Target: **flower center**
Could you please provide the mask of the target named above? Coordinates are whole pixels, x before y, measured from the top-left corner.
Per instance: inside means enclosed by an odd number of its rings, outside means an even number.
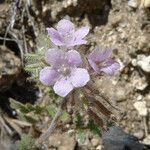
[[[69,31],[71,32],[62,33],[61,35],[63,38],[65,43],[70,43],[68,42],[72,41],[74,33],[73,31]]]
[[[103,61],[96,61],[96,63],[95,61],[96,65],[100,66],[105,65],[105,62]]]
[[[69,75],[71,71],[70,72],[70,67],[68,65],[62,64],[62,65],[57,71],[61,74],[65,76],[68,76]]]

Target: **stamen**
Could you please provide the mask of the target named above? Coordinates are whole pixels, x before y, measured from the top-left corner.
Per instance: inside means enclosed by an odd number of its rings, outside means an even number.
[[[69,75],[70,73],[70,67],[68,65],[62,64],[62,65],[57,71],[61,74],[65,76]]]

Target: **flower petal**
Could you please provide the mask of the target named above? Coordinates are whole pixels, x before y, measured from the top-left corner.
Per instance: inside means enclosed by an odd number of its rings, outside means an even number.
[[[58,66],[62,64],[63,60],[64,52],[62,50],[53,48],[52,49],[48,49],[46,53],[45,54],[45,59],[47,63],[53,66]]]
[[[90,59],[96,62],[101,62],[107,59],[111,56],[112,52],[112,49],[106,48],[102,48],[96,47],[91,53],[89,56],[89,60]]]
[[[82,62],[82,60],[80,54],[75,50],[71,50],[66,53],[67,59],[69,64],[72,65],[79,66]]]
[[[105,66],[100,69],[100,71],[105,73],[109,75],[113,75],[115,71],[119,69],[120,68],[120,64],[116,61],[111,59],[107,61]]]
[[[97,64],[91,59],[89,58],[88,60],[90,65],[94,70],[95,72],[99,73],[99,68]]]
[[[43,68],[40,72],[40,76],[39,74],[40,78],[40,81],[45,85],[53,85],[55,83],[59,76],[57,72],[50,67],[47,67]]]
[[[74,87],[81,87],[85,86],[90,79],[90,78],[89,74],[87,70],[82,68],[77,68],[72,70],[70,80]]]
[[[54,86],[54,89],[55,93],[62,97],[68,96],[66,95],[73,90],[73,86],[70,82],[70,81],[64,78],[62,78],[56,82]]]
[[[57,28],[58,32],[63,35],[74,33],[74,25],[71,21],[64,19],[63,19],[59,21],[56,28]]]
[[[79,39],[75,39],[77,40],[71,41],[68,45],[68,46],[72,46],[85,44],[88,42],[85,40]]]
[[[82,27],[78,29],[74,34],[76,39],[81,39],[85,37],[89,32],[89,27]]]
[[[62,39],[58,32],[58,31],[53,28],[47,28],[48,33],[52,42],[56,45],[60,46],[63,45]]]

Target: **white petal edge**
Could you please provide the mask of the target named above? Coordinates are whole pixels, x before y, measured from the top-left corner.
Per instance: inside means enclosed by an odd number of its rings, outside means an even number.
[[[87,70],[82,68],[76,68],[72,70],[70,80],[74,87],[81,87],[85,86],[90,79],[90,78],[89,74]]]
[[[73,89],[73,85],[69,82],[71,81],[64,79],[66,78],[62,78],[55,83],[53,88],[55,93],[62,97],[66,97]]]

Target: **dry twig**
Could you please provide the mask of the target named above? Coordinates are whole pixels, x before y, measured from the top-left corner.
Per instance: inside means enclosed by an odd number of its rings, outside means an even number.
[[[56,127],[57,123],[57,122],[63,111],[65,106],[66,106],[66,105],[68,98],[69,97],[67,97],[63,99],[61,104],[60,105],[60,106],[57,111],[49,127],[45,133],[41,135],[39,139],[37,141],[37,145],[42,143],[48,139],[53,132]]]

